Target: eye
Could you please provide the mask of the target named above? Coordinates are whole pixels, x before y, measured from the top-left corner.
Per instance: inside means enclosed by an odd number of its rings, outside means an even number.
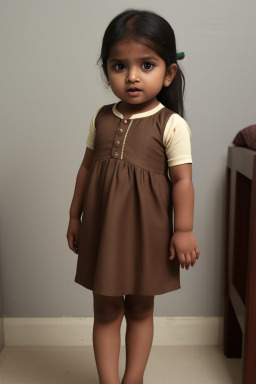
[[[149,62],[144,62],[142,65],[143,69],[148,70],[152,69],[154,66],[154,64]]]
[[[125,68],[123,64],[119,63],[114,65],[114,69],[118,71],[121,71]]]

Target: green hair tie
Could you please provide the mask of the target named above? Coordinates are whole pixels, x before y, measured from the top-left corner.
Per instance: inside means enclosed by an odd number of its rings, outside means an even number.
[[[185,53],[183,52],[179,52],[181,53],[177,53],[176,58],[178,60],[180,60],[184,58],[185,57]]]

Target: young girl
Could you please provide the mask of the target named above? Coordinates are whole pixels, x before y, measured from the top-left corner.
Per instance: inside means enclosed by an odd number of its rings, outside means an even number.
[[[106,29],[103,39],[100,58],[105,76],[113,92],[120,101],[116,103],[103,106],[92,117],[85,154],[77,176],[74,194],[70,209],[70,219],[67,234],[68,244],[71,250],[78,254],[75,282],[93,291],[94,309],[93,344],[100,384],[120,384],[119,376],[120,328],[124,315],[127,323],[126,336],[126,368],[121,384],[141,384],[153,340],[153,322],[154,296],[180,289],[180,266],[187,269],[194,265],[199,256],[199,249],[193,233],[193,217],[194,191],[192,181],[192,163],[189,126],[183,118],[184,76],[176,60],[184,57],[184,53],[177,54],[174,31],[166,20],[151,11],[127,10],[114,18]]]

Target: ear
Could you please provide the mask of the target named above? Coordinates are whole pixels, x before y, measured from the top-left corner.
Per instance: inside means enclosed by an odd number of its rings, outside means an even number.
[[[167,87],[170,85],[174,78],[177,72],[177,65],[178,64],[174,63],[167,68],[164,80],[164,86]]]

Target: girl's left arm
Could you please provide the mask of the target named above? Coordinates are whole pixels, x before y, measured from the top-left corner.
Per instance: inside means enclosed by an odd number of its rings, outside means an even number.
[[[169,167],[169,173],[172,184],[172,198],[174,209],[174,232],[170,242],[170,261],[175,257],[175,250],[177,254],[182,268],[188,269],[190,265],[193,266],[200,255],[199,249],[195,238],[193,232],[194,191],[192,180],[192,164],[188,163],[175,166]]]

